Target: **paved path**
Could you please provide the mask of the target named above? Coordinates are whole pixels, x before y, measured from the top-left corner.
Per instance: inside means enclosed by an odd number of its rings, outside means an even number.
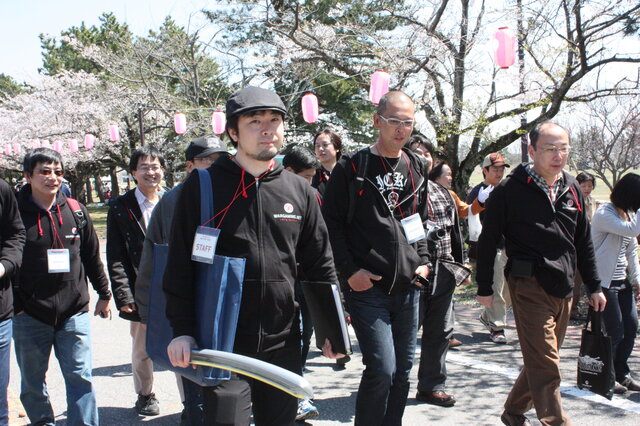
[[[404,425],[501,425],[499,418],[505,398],[521,365],[521,359],[514,327],[507,328],[508,345],[497,345],[490,342],[487,333],[477,319],[479,308],[470,306],[456,305],[457,318],[456,335],[464,344],[458,351],[450,351],[448,358],[448,389],[459,400],[453,408],[443,408],[418,403],[414,400],[417,368],[412,369],[412,386],[404,420]],[[167,371],[158,371],[156,375],[155,391],[160,402],[161,416],[142,418],[137,416],[133,407],[135,400],[130,365],[131,342],[128,322],[115,317],[110,321],[94,317],[92,321],[94,376],[102,425],[131,425],[140,424],[175,425],[179,423],[180,403],[174,375]],[[562,359],[564,407],[575,425],[640,425],[640,393],[628,393],[624,397],[616,396],[611,401],[575,388],[576,358],[579,347],[580,329],[579,325],[570,325],[561,355]],[[322,357],[317,350],[311,351],[307,367],[309,371],[305,376],[314,386],[316,394],[315,402],[320,411],[320,417],[307,423],[315,425],[335,425],[352,424],[355,398],[362,369],[361,359],[357,350],[345,370],[336,371],[334,363]],[[47,382],[58,424],[65,425],[65,389],[55,357],[52,356]],[[13,357],[10,384],[12,425],[29,424],[25,418],[18,418],[19,373]],[[633,370],[640,378],[640,353],[637,345],[631,358]],[[529,412],[529,417],[535,420],[535,412]]]

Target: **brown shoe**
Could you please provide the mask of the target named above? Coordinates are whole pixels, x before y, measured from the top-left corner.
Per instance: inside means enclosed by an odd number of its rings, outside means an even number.
[[[417,391],[416,396],[416,400],[439,406],[446,407],[452,407],[456,402],[454,397],[441,390],[436,390],[438,391],[426,392]]]
[[[449,340],[448,347],[449,349],[456,348],[462,345],[462,342],[455,338],[456,337],[451,337]]]
[[[527,417],[521,414],[514,414],[504,411],[501,416],[501,420],[505,425],[510,426],[531,426],[532,424]]]
[[[640,383],[629,376],[619,383],[624,387],[626,388],[630,391],[640,391]],[[614,392],[615,394],[615,389]]]

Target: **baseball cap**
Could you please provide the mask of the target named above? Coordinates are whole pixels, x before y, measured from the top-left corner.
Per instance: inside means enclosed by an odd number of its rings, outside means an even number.
[[[226,116],[227,120],[237,115],[257,110],[274,110],[286,115],[286,109],[280,97],[273,91],[253,86],[248,86],[235,92],[227,99],[226,106]]]
[[[486,168],[492,166],[500,167],[501,166],[510,167],[510,165],[506,162],[504,158],[500,153],[496,152],[494,153],[488,154],[484,159],[482,164],[482,168]]]
[[[225,143],[221,141],[221,139],[212,135],[206,135],[192,140],[185,151],[185,157],[187,161],[193,161],[194,158],[203,158],[215,153],[222,152],[227,152],[227,148]]]

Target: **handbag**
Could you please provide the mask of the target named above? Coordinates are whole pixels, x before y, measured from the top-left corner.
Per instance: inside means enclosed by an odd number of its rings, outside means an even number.
[[[577,381],[578,388],[585,389],[611,400],[615,383],[611,338],[602,331],[602,313],[594,311],[590,306],[586,322],[582,332],[582,339],[578,358]],[[587,329],[591,322],[591,330]]]
[[[469,241],[477,242],[481,233],[482,229],[482,225],[480,219],[479,214],[474,214],[469,207],[469,212],[467,217],[468,221],[469,229]]]
[[[196,262],[196,270],[194,283],[196,324],[196,339],[199,349],[209,349],[227,352],[233,351],[242,294],[242,287],[246,259],[215,255],[213,264]],[[153,271],[149,294],[149,307],[146,348],[149,355],[156,364],[179,374],[201,386],[215,386],[222,380],[230,380],[231,371],[212,367],[203,366],[183,368],[171,366],[167,352],[167,347],[173,338],[172,328],[166,316],[166,299],[162,286],[163,277],[168,260],[169,244],[154,244],[153,253]],[[209,171],[194,169],[199,176],[201,195],[201,224],[205,223],[214,215],[213,192]]]

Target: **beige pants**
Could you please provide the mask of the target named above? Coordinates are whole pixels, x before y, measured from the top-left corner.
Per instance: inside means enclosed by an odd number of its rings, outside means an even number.
[[[498,331],[503,330],[506,326],[506,317],[507,309],[511,304],[511,300],[508,285],[507,287],[504,271],[507,261],[506,251],[503,249],[497,251],[494,263],[494,272],[492,290],[493,288],[493,302],[491,308],[485,307],[481,315],[482,319],[489,324],[490,331]]]
[[[137,394],[148,396],[152,392],[153,386],[153,363],[146,351],[146,325],[139,322],[130,321],[130,332],[132,339],[132,373],[134,381],[134,389]]]

